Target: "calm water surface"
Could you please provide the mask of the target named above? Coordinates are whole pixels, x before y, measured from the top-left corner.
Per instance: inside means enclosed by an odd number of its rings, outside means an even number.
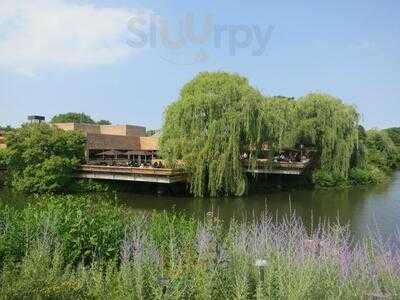
[[[254,195],[238,198],[202,199],[191,198],[161,197],[127,194],[119,195],[123,202],[133,209],[142,211],[157,210],[177,211],[193,215],[199,218],[203,218],[207,212],[212,211],[227,221],[233,217],[240,219],[263,215],[267,211],[278,218],[294,212],[301,217],[307,227],[326,220],[348,225],[353,234],[359,237],[372,232],[387,236],[395,234],[400,227],[400,171],[395,173],[387,184],[378,186],[356,187],[343,189],[313,190],[286,192],[278,192]]]
[[[274,192],[237,198],[201,199],[186,197],[171,197],[137,194],[118,194],[119,200],[131,209],[141,211],[174,211],[192,215],[197,218],[203,218],[207,212],[212,211],[223,219],[228,220],[234,217],[238,219],[257,217],[263,214],[267,211],[278,218],[294,212],[301,217],[307,227],[322,221],[338,221],[342,224],[348,224],[353,234],[358,237],[371,232],[378,233],[385,237],[395,234],[400,227],[400,171],[395,173],[387,184],[371,187],[358,187],[345,189],[311,190],[284,192]],[[0,201],[7,202],[23,206],[27,200],[20,196],[11,194],[0,190]],[[105,198],[104,194],[98,196]]]

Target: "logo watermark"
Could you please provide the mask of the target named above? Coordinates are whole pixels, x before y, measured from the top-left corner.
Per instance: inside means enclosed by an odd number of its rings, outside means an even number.
[[[188,13],[181,19],[176,21],[178,27],[173,27],[169,21],[159,16],[150,14],[138,15],[130,19],[128,23],[129,37],[127,42],[132,47],[137,49],[146,47],[155,48],[162,47],[171,53],[176,58],[168,58],[167,60],[173,63],[178,63],[177,59],[182,55],[188,55],[187,52],[193,52],[190,58],[183,64],[191,64],[208,61],[209,55],[206,49],[212,47],[219,49],[225,49],[230,56],[235,56],[241,50],[248,49],[250,56],[260,56],[265,55],[275,27],[271,25],[264,27],[258,25],[232,24],[217,24],[213,15],[208,15],[198,20],[201,22],[195,23],[195,15],[192,13]]]

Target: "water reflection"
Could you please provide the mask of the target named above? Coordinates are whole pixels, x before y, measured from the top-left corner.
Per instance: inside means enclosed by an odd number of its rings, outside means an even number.
[[[373,187],[358,187],[349,189],[307,190],[288,192],[280,192],[252,195],[248,197],[208,199],[165,197],[157,197],[145,195],[125,194],[120,195],[122,202],[134,209],[145,210],[158,210],[177,211],[189,214],[202,219],[208,211],[213,211],[223,219],[228,220],[232,218],[249,219],[264,214],[266,209],[279,218],[293,211],[302,218],[305,225],[309,228],[320,221],[338,221],[342,224],[349,224],[352,232],[358,236],[365,234],[371,230],[378,231],[385,236],[392,234],[400,223],[400,172],[396,172],[389,183]]]

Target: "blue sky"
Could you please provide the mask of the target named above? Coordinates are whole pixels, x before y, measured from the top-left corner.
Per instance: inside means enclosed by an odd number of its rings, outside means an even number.
[[[57,113],[73,111],[87,113],[97,119],[108,119],[115,123],[139,124],[152,128],[161,127],[164,108],[178,97],[180,88],[200,71],[222,70],[239,73],[249,78],[251,83],[267,95],[301,96],[311,91],[327,92],[357,106],[362,114],[362,123],[368,127],[382,127],[400,126],[400,2],[395,0],[371,1],[272,1],[187,1],[70,0],[1,0],[0,8],[0,124],[21,124],[28,114],[40,114],[50,118]],[[128,46],[127,40],[137,40],[138,36],[128,29],[129,19],[145,16],[146,23],[139,29],[149,37],[149,15],[168,22],[171,38],[178,37],[180,25],[190,13],[195,17],[195,31],[201,32],[207,16],[212,19],[212,28],[224,26],[229,29],[247,28],[251,31],[233,36],[239,40],[252,33],[252,41],[232,55],[228,32],[223,33],[220,48],[216,47],[213,34],[203,44],[188,42],[177,50],[167,49],[158,36],[154,46],[147,43],[141,48]],[[256,56],[252,54],[258,45],[254,35],[255,27],[263,33],[271,30],[265,54]]]

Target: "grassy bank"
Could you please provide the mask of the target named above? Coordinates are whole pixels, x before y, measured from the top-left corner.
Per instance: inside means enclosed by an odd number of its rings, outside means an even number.
[[[145,214],[133,213],[122,207],[109,202],[96,202],[87,197],[49,196],[40,198],[21,210],[3,205],[0,210],[0,263],[1,267],[0,294],[3,299],[37,298],[52,299],[228,299],[355,299],[381,297],[400,297],[400,251],[398,247],[400,238],[392,240],[392,244],[370,239],[353,245],[345,228],[338,226],[322,226],[311,234],[307,233],[299,220],[293,217],[276,224],[268,215],[254,223],[240,223],[233,221],[225,226],[211,213],[207,214],[201,222],[188,217],[164,213]]]

